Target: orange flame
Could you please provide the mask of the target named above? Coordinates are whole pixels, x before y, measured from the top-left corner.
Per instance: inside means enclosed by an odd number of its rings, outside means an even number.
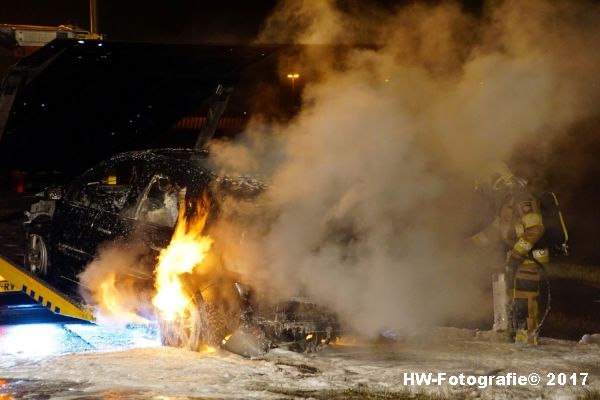
[[[101,314],[100,318],[105,316],[127,322],[140,323],[146,323],[149,321],[136,314],[132,308],[128,307],[126,299],[123,298],[121,290],[116,285],[116,273],[111,271],[99,285],[98,293],[100,309]]]
[[[207,345],[206,344],[201,347],[200,352],[205,353],[215,353],[217,350],[217,348],[209,345]]]
[[[183,200],[180,207],[178,219],[175,230],[169,245],[160,252],[158,264],[155,271],[155,287],[157,291],[152,301],[153,305],[157,308],[163,318],[168,321],[172,321],[179,316],[182,317],[191,300],[191,296],[184,288],[180,276],[191,272],[201,264],[208,254],[214,241],[208,236],[202,234],[208,217],[209,202],[205,192],[203,197],[196,205],[196,216],[186,219],[185,212],[185,206]]]
[[[362,344],[364,345],[365,343],[353,337],[336,337],[334,341],[331,342],[332,345],[337,346],[358,346]]]

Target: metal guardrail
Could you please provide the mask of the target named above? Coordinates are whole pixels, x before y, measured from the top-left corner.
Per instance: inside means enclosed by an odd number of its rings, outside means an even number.
[[[41,305],[47,308],[54,313],[61,315],[89,321],[95,320],[92,314],[85,306],[78,304],[73,300],[48,284],[42,281],[8,260],[0,256],[0,293],[7,292],[20,292],[24,293]]]

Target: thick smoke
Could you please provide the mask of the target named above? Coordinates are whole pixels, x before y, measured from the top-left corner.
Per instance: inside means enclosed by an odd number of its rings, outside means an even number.
[[[150,299],[153,287],[153,276],[145,271],[152,271],[152,268],[146,268],[154,262],[146,246],[139,242],[128,243],[108,242],[98,249],[98,254],[94,259],[79,276],[81,294],[87,303],[95,306],[94,315],[99,323],[112,324],[142,323],[148,321],[140,315],[153,319],[153,312]]]
[[[398,328],[476,318],[490,312],[487,289],[492,269],[502,264],[502,254],[476,255],[467,239],[483,211],[467,202],[475,178],[486,163],[509,160],[516,152],[538,152],[542,155],[551,139],[564,133],[577,122],[596,113],[600,67],[600,8],[592,5],[538,1],[490,3],[481,16],[468,15],[456,5],[425,6],[415,5],[394,9],[366,9],[358,3],[314,0],[282,1],[265,24],[259,41],[319,44],[372,44],[342,48],[310,48],[290,59],[281,59],[281,65],[295,65],[303,78],[312,77],[304,87],[301,110],[289,123],[274,125],[270,130],[252,131],[234,143],[214,142],[212,152],[215,162],[226,172],[250,170],[270,176],[270,187],[263,198],[271,215],[261,235],[255,236],[251,255],[238,254],[237,263],[249,279],[263,278],[285,293],[305,293],[331,306],[352,327],[367,335],[386,327]]]

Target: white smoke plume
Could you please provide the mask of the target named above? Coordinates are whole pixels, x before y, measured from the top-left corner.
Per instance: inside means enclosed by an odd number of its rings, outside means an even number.
[[[343,49],[313,48],[281,61],[281,65],[295,65],[305,82],[300,112],[288,123],[274,124],[271,129],[252,130],[235,142],[213,142],[212,153],[216,164],[225,172],[253,171],[269,176],[271,185],[264,197],[271,213],[262,235],[256,237],[251,256],[238,255],[237,265],[251,278],[265,278],[285,293],[303,292],[332,307],[352,327],[369,336],[386,327],[402,329],[417,324],[433,324],[455,319],[474,319],[490,312],[487,288],[493,266],[503,265],[502,254],[476,258],[467,239],[470,227],[483,211],[467,204],[474,178],[487,162],[510,159],[516,152],[544,152],[551,141],[580,121],[598,112],[600,64],[600,7],[588,3],[550,2],[541,0],[490,2],[481,16],[469,15],[456,4],[424,5],[379,9],[372,5],[368,10],[359,2],[282,0],[266,23],[258,41],[318,44],[372,44]]]

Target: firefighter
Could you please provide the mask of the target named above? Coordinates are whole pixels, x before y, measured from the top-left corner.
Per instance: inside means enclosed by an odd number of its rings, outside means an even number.
[[[504,332],[508,337],[513,337],[517,343],[537,344],[537,339],[539,320],[539,300],[541,272],[538,263],[545,264],[549,262],[549,250],[541,245],[544,228],[543,220],[538,200],[530,193],[525,180],[515,176],[505,164],[497,163],[486,167],[477,183],[477,189],[489,206],[493,208],[495,216],[492,224],[471,238],[477,245],[484,246],[500,239],[506,245],[507,251],[504,271],[494,275],[493,282],[494,310],[494,332]]]

